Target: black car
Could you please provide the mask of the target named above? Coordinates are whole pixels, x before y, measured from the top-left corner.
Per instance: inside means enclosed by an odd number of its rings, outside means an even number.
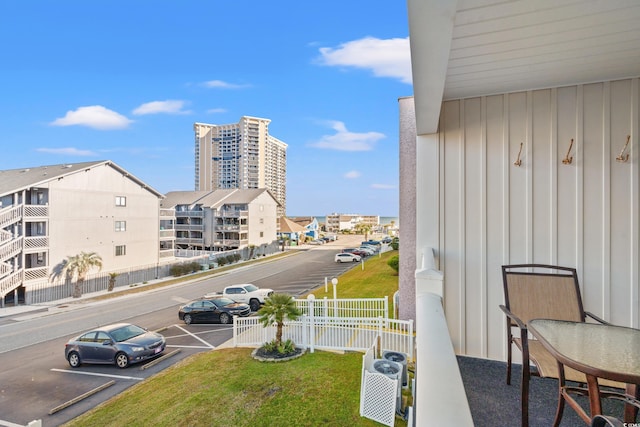
[[[76,368],[83,363],[106,364],[114,364],[121,368],[125,368],[132,364],[141,362],[158,356],[165,350],[166,342],[163,336],[132,324],[124,323],[118,323],[94,329],[68,341],[65,346],[65,357],[71,367]]]
[[[250,306],[244,303],[237,303],[227,297],[221,296],[211,296],[198,299],[190,302],[179,309],[178,318],[188,324],[199,322],[205,323],[218,322],[224,324],[228,324],[232,322],[234,316],[245,317],[251,315],[251,310]]]

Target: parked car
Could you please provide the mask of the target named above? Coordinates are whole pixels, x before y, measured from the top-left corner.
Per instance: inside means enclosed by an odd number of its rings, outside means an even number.
[[[234,315],[245,317],[251,315],[251,309],[248,304],[242,303],[238,303],[222,295],[211,295],[213,296],[204,297],[190,302],[180,307],[177,316],[187,324],[196,323],[209,323],[218,322],[222,324],[228,324],[232,322]]]
[[[258,311],[265,302],[265,299],[274,293],[273,289],[265,288],[262,289],[252,284],[238,284],[228,286],[223,290],[222,295],[236,302],[248,304],[252,311]],[[217,294],[207,294],[205,297],[215,296]]]
[[[347,253],[343,252],[341,253],[337,253],[334,258],[334,261],[342,263],[347,262],[357,262],[361,261],[361,257],[360,256],[353,253]]]
[[[359,256],[363,258],[367,256],[368,254],[365,252],[359,249],[355,248],[346,248],[341,251],[344,253],[351,253]]]
[[[308,243],[312,245],[321,245],[325,243],[324,241],[318,239],[314,239],[316,240],[313,240],[309,242]]]
[[[392,242],[392,238],[390,236],[386,236],[380,241],[385,244],[390,244]]]
[[[127,323],[118,323],[94,329],[69,340],[65,346],[65,357],[71,367],[79,367],[82,363],[105,364],[114,364],[121,368],[125,368],[132,364],[141,362],[158,356],[165,350],[166,344],[165,338],[160,334],[149,331],[139,326]]]
[[[365,241],[361,242],[361,244],[374,246],[378,248],[382,247],[381,246],[381,242],[379,241],[373,240],[372,239]]]
[[[366,253],[367,253],[368,256],[373,255],[378,252],[371,247],[367,246],[362,246],[358,248],[357,249]]]

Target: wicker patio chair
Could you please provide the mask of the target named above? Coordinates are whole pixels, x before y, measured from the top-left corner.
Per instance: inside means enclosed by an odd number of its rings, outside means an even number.
[[[507,317],[507,384],[511,384],[512,356],[513,343],[522,353],[521,410],[521,423],[523,427],[528,427],[528,405],[530,376],[535,375],[543,377],[559,378],[558,364],[555,358],[536,340],[530,337],[527,328],[527,323],[533,319],[540,318],[581,322],[585,322],[587,316],[601,323],[607,323],[592,314],[584,311],[580,291],[576,269],[566,267],[538,264],[502,265],[502,270],[505,304],[499,306]],[[583,384],[587,381],[585,375],[565,366],[565,380]],[[602,380],[599,384],[620,388],[624,388],[623,384]],[[559,400],[558,412],[564,409],[564,399]],[[512,328],[519,328],[519,335],[513,335]],[[533,370],[530,362],[537,368]]]

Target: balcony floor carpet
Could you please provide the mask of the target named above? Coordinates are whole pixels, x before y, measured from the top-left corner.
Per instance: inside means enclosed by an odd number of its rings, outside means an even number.
[[[498,361],[462,356],[458,356],[458,362],[475,427],[515,427],[520,425],[520,387],[521,365],[517,364],[513,365],[511,386],[506,384],[506,363]],[[553,425],[558,398],[557,380],[546,378],[532,377],[530,381],[529,402],[529,427],[548,427]],[[560,427],[578,427],[587,426],[569,405],[566,403]],[[622,419],[623,407],[621,402],[610,399],[602,399],[603,413]],[[579,403],[588,410],[588,400],[583,397],[578,397]]]

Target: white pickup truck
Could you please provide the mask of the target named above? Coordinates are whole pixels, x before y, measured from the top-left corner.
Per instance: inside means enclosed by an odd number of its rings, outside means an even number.
[[[236,302],[245,303],[249,305],[252,311],[257,311],[269,296],[274,293],[272,289],[261,289],[252,284],[238,284],[225,287],[222,293],[224,296]]]

